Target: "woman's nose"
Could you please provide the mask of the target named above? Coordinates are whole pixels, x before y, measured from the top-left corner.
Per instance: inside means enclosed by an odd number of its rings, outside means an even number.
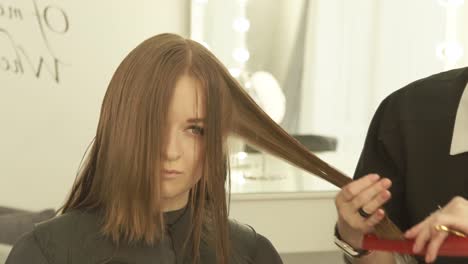
[[[167,161],[174,161],[179,159],[182,155],[182,150],[180,145],[180,141],[175,133],[169,133],[167,137],[166,147],[164,155]]]

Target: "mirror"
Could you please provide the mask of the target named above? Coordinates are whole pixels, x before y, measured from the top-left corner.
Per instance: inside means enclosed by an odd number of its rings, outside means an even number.
[[[387,95],[413,81],[441,71],[466,65],[468,60],[462,53],[468,42],[468,37],[462,33],[468,22],[468,6],[461,1],[436,0],[392,1],[299,0],[292,1],[284,0],[237,0],[223,1],[193,0],[191,4],[191,37],[207,46],[221,59],[260,105],[291,134],[336,142],[335,147],[327,150],[310,148],[315,154],[352,177],[364,142],[367,129],[376,108]],[[233,155],[233,192],[289,192],[334,191],[335,187],[268,155],[236,149]],[[258,72],[267,74],[275,81],[255,83]]]

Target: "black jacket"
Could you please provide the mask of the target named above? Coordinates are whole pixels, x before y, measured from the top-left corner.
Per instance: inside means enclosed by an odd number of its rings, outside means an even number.
[[[169,222],[167,236],[155,246],[148,246],[142,243],[133,245],[124,244],[118,247],[108,239],[100,235],[99,214],[81,211],[70,212],[38,225],[35,230],[22,237],[14,246],[5,264],[105,264],[122,263],[149,264],[163,263],[172,264],[186,264],[193,263],[190,255],[181,250],[188,233],[188,228],[191,223],[188,210],[178,210],[165,215],[167,222]],[[251,227],[230,220],[231,241],[233,250],[231,263],[263,263],[274,264],[282,262],[277,252],[267,239],[254,231]],[[203,244],[200,249],[201,263],[205,264],[216,263],[215,250]]]

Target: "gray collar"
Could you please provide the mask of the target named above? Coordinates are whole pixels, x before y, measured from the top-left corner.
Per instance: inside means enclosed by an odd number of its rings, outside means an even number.
[[[455,123],[454,128],[451,145],[450,155],[455,155],[463,153],[468,151],[468,82],[461,97],[461,98],[456,115]]]

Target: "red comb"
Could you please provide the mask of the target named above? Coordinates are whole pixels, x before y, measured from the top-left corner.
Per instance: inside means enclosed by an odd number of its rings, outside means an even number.
[[[414,240],[392,240],[380,239],[373,234],[365,235],[363,242],[363,249],[369,250],[386,251],[395,252],[397,253],[414,255],[412,250],[414,242]],[[438,252],[439,256],[462,256],[468,257],[468,237],[460,237],[453,235],[449,235],[445,240],[441,246]],[[425,251],[423,251],[418,255],[424,255]]]

